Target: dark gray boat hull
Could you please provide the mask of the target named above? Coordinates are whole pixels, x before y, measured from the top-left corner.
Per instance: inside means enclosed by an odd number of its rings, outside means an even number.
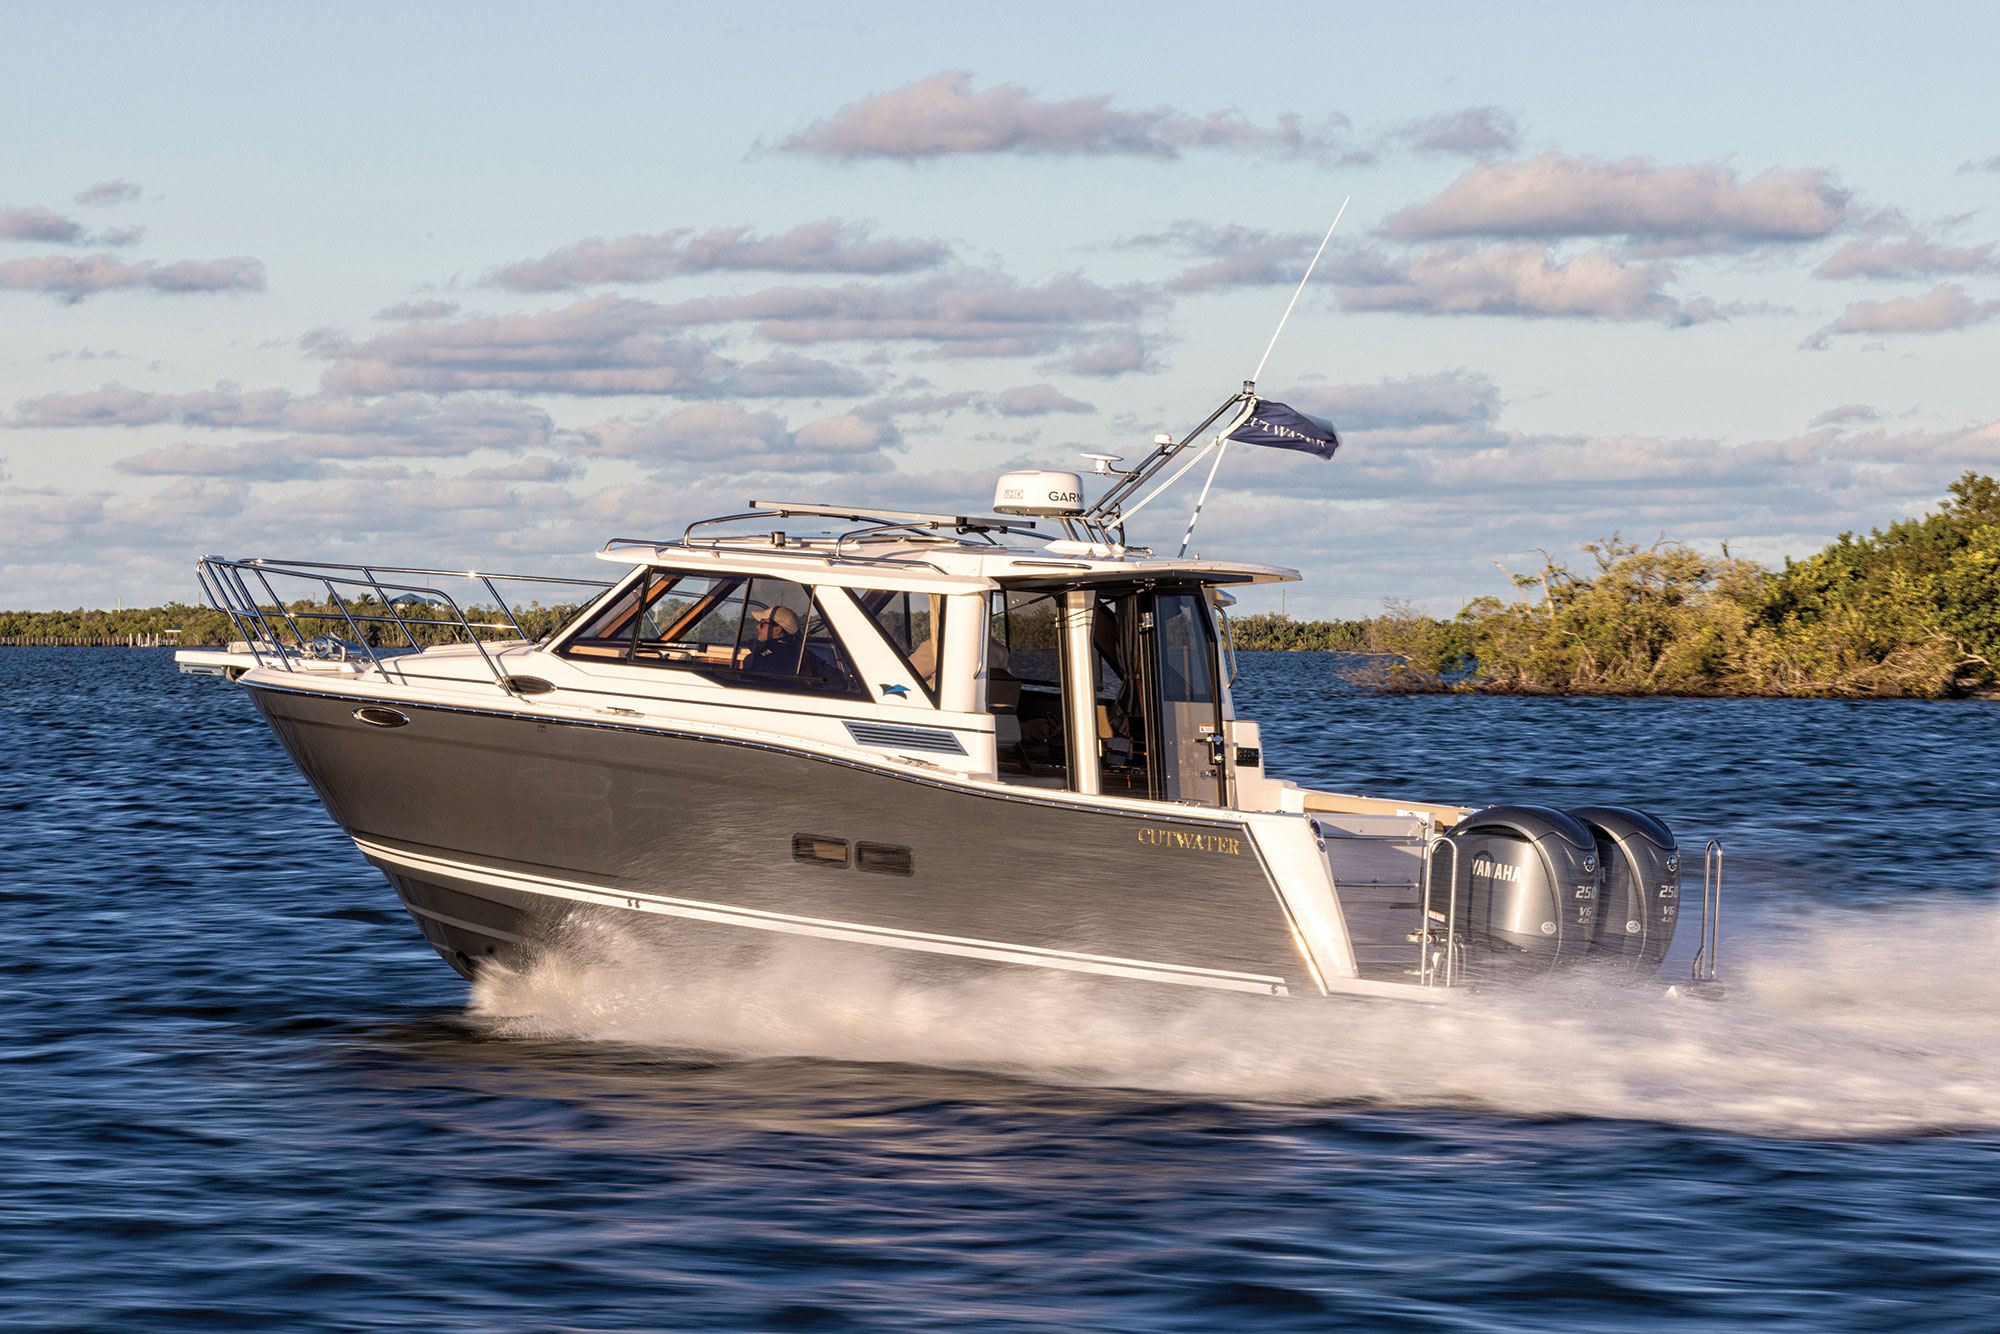
[[[579,911],[672,918],[680,936],[754,941],[787,935],[908,951],[940,964],[953,957],[1275,992],[1315,991],[1279,895],[1246,825],[1222,812],[1113,811],[1026,790],[997,793],[774,744],[653,727],[394,701],[407,725],[374,727],[354,717],[364,699],[251,685],[253,699],[334,817],[390,879],[438,952],[464,972],[489,956],[511,960],[562,944],[567,922]],[[798,860],[798,836],[848,845],[845,864]],[[859,845],[875,846],[878,870],[856,865]]]

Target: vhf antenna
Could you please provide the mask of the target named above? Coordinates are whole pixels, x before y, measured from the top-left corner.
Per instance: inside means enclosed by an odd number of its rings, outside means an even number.
[[[1352,197],[1348,196],[1343,201],[1285,310],[1252,377],[1243,384],[1246,395],[1253,390],[1287,321],[1325,250]],[[1226,437],[1218,442],[1211,468],[1192,512],[1178,554],[1184,556],[1229,442]]]
[[[1259,380],[1270,355],[1290,315],[1326,248],[1351,199],[1349,195],[1343,202],[1285,310],[1260,361],[1248,384],[1253,385]]]
[[[1230,433],[1246,419],[1256,404],[1254,377],[1178,443],[1169,436],[1157,437],[1155,450],[1136,467],[1123,473],[1109,490],[1083,514],[1082,520],[1109,541],[1115,532],[1122,543],[1124,521],[1162,493],[1212,450],[1218,452],[1202,493],[1205,500],[1220,461],[1220,451]],[[1126,511],[1123,503],[1138,492],[1213,425],[1233,409],[1239,409],[1238,417],[1191,457],[1171,477]],[[1351,200],[1351,195],[1344,200],[1291,299],[1256,369],[1260,377],[1276,342]],[[1184,554],[1193,529],[1193,519],[1181,547]]]

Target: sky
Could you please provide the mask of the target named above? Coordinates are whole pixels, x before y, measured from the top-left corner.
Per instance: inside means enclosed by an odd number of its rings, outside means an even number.
[[[1246,609],[1353,618],[1400,599],[1443,614],[1593,540],[1680,541],[1774,564],[1932,507],[1961,472],[2000,470],[2000,118],[1987,91],[2000,22],[1994,5],[1011,5],[945,16],[935,5],[39,5],[0,8],[0,607],[26,610],[195,600],[192,562],[203,553],[595,575],[590,553],[611,537],[663,537],[755,498],[964,512],[984,508],[1008,468],[1085,469],[1084,450],[1142,457],[1155,433],[1188,431],[1250,377],[1329,223],[1346,209],[1259,381],[1259,392],[1332,421],[1345,442],[1335,459],[1237,446],[1224,458],[1194,549],[1300,568],[1307,583],[1245,594]],[[1132,540],[1177,547],[1200,472],[1135,520]]]

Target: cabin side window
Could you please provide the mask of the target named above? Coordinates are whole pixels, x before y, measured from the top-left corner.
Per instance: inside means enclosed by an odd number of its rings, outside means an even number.
[[[1167,702],[1212,704],[1216,698],[1209,666],[1213,643],[1194,594],[1178,593],[1157,597],[1156,612],[1161,698]]]
[[[613,601],[560,650],[564,655],[689,671],[731,686],[846,697],[866,697],[859,678],[811,589],[788,580],[732,574],[688,574],[656,570]]]
[[[1100,757],[1100,785],[1103,792],[1145,796],[1153,794],[1148,721],[1151,711],[1141,675],[1144,656],[1141,599],[1135,591],[1102,595],[1097,602],[1092,632],[1096,680],[1095,709]]]
[[[939,672],[946,597],[898,590],[853,590],[852,594],[936,704],[939,693]]]
[[[593,616],[582,628],[564,642],[560,651],[565,656],[595,659],[624,659],[629,653],[634,611],[647,590],[648,584],[643,579],[630,585]]]
[[[1061,604],[1058,596],[1038,592],[1005,591],[992,594],[989,605],[988,688],[989,710],[995,715],[998,770],[1004,780],[1064,788],[1068,777],[1068,748],[1060,642]]]

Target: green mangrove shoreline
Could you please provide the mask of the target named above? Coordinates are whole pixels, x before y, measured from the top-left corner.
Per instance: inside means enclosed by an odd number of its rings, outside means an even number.
[[[1771,570],[1731,555],[1725,543],[1717,556],[1668,540],[1644,549],[1616,536],[1582,546],[1591,566],[1579,570],[1549,557],[1538,572],[1513,575],[1517,599],[1479,598],[1451,619],[1428,618],[1394,606],[1362,622],[1292,622],[1281,616],[1244,616],[1235,623],[1238,649],[1316,648],[1383,655],[1354,670],[1355,677],[1388,690],[1566,695],[1855,698],[1992,698],[2000,682],[2000,482],[1968,471],[1934,512],[1859,536],[1847,532],[1813,556]]]

